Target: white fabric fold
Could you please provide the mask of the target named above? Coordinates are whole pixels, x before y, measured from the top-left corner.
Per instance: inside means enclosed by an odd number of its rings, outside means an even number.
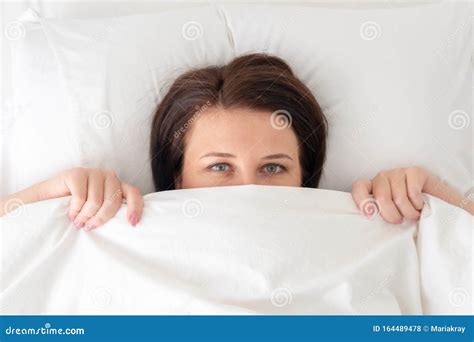
[[[0,294],[1,314],[308,314],[472,314],[472,216],[462,210],[425,194],[425,207],[419,222],[408,220],[399,225],[387,224],[379,215],[371,220],[360,214],[349,193],[316,189],[250,185],[170,191],[146,195],[142,220],[135,229],[126,222],[126,208],[125,203],[115,217],[104,226],[90,232],[75,229],[67,217],[69,198],[62,198],[23,206],[1,219],[2,272]]]

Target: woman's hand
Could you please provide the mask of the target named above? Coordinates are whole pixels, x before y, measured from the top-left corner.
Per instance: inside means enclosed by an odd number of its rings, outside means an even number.
[[[449,203],[462,208],[474,215],[473,202],[468,199],[464,198],[453,189],[444,183],[437,177],[420,167],[409,167],[407,168],[399,168],[380,172],[371,180],[358,180],[353,183],[352,188],[352,195],[357,205],[363,213],[370,217],[373,214],[380,213],[384,220],[390,223],[398,224],[402,222],[404,217],[414,220],[419,219],[421,210],[424,204],[422,192],[435,196]]]
[[[69,217],[74,223],[77,228],[85,227],[86,230],[91,230],[102,225],[113,217],[119,209],[123,199],[127,199],[127,218],[131,225],[135,226],[141,218],[143,207],[143,199],[139,190],[131,185],[120,181],[116,174],[112,171],[108,170],[76,168],[63,172],[60,176],[69,193],[72,197],[69,212]]]
[[[71,195],[71,201],[68,215],[78,229],[84,227],[87,231],[101,226],[116,214],[124,198],[127,202],[127,217],[130,224],[134,226],[139,222],[143,209],[143,199],[139,189],[120,181],[113,171],[96,169],[80,168],[74,168],[63,172],[57,176],[14,194],[8,196],[0,201],[2,205],[0,216],[6,213],[5,203],[13,199],[23,204]]]

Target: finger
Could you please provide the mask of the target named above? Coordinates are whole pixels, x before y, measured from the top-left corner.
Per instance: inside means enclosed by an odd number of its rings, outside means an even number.
[[[418,210],[422,210],[424,203],[422,192],[423,187],[426,181],[426,176],[422,172],[418,172],[417,168],[408,168],[406,172],[407,195],[414,207]]]
[[[411,219],[415,220],[419,218],[420,214],[416,209],[409,199],[407,194],[406,175],[404,169],[399,172],[395,172],[389,179],[390,184],[392,193],[392,199],[402,216]]]
[[[373,194],[380,207],[380,213],[384,220],[390,223],[402,223],[402,217],[395,204],[392,200],[392,194],[389,181],[387,177],[381,175],[374,178],[373,183]]]
[[[90,170],[89,173],[87,189],[87,198],[81,210],[78,214],[74,222],[76,227],[80,228],[84,226],[87,221],[96,214],[101,207],[103,203],[104,189],[104,180],[105,178],[102,172],[98,170]]]
[[[88,178],[87,173],[85,170],[77,168],[72,170],[65,176],[64,181],[69,190],[71,194],[71,199],[68,217],[73,221],[74,221],[77,215],[81,210],[87,198],[87,190]]]
[[[120,207],[122,202],[122,193],[120,181],[115,175],[106,176],[104,184],[104,201],[102,207],[98,211],[86,224],[86,230],[91,230],[96,228],[104,224],[112,218],[116,214]]]
[[[127,202],[127,218],[131,225],[134,226],[140,221],[142,214],[144,204],[142,196],[139,189],[130,185],[126,183],[122,183],[122,187],[123,195]]]
[[[372,198],[371,194],[372,190],[372,182],[368,180],[356,180],[352,185],[352,196],[357,206],[362,213],[371,219],[374,215],[374,211],[370,208],[372,208]]]

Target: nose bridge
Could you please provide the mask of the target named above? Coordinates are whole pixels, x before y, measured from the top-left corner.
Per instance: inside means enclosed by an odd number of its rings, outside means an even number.
[[[242,165],[241,170],[240,170],[238,179],[235,180],[237,181],[238,185],[242,185],[257,184],[258,180],[258,178],[254,169],[250,162],[248,162],[244,164],[246,165]]]
[[[258,180],[255,174],[256,173],[251,172],[247,173],[247,172],[243,175],[242,176],[242,181],[241,179],[242,185],[257,184]]]

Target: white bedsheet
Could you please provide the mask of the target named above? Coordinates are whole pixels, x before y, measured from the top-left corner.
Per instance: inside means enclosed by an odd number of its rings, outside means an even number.
[[[146,195],[143,221],[134,229],[125,221],[125,204],[115,217],[103,227],[91,232],[75,229],[66,216],[69,199],[63,198],[27,205],[0,219],[2,268],[1,279],[1,314],[439,314],[472,314],[472,215],[430,196],[425,196],[426,203],[420,222],[406,221],[400,225],[386,224],[380,216],[370,220],[360,215],[349,193],[314,189],[256,186],[252,185],[162,192]]]

